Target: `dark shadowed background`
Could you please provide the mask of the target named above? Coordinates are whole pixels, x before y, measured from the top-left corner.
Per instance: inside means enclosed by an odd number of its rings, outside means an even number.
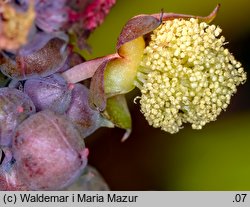
[[[87,139],[87,145],[90,149],[90,163],[97,168],[106,180],[112,190],[250,190],[250,100],[249,95],[250,85],[248,80],[244,85],[240,86],[237,93],[233,98],[227,111],[222,113],[216,122],[209,123],[201,130],[195,131],[188,125],[177,134],[172,135],[149,126],[140,112],[140,107],[132,102],[135,96],[140,95],[139,91],[135,90],[127,95],[133,122],[133,133],[125,143],[120,142],[124,131],[119,129],[100,129]],[[109,54],[114,52],[117,38],[125,22],[134,15],[145,13],[158,13],[163,8],[165,12],[185,13],[205,16],[211,12],[218,2],[214,0],[201,1],[197,0],[125,0],[117,0],[117,3],[102,26],[96,30],[89,40],[93,50],[92,55],[87,55],[88,59]],[[223,30],[223,34],[229,43],[227,46],[237,59],[241,61],[246,71],[250,69],[250,2],[246,0],[221,0],[221,9],[214,23],[220,25]]]

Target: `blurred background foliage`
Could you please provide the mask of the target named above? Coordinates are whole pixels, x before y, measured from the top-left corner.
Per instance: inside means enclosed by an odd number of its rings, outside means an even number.
[[[222,113],[216,122],[207,124],[201,131],[195,131],[188,125],[177,134],[173,135],[164,132],[159,129],[155,129],[149,126],[140,112],[139,104],[133,104],[133,98],[140,93],[136,89],[127,96],[133,120],[133,131],[131,137],[124,143],[119,142],[124,132],[119,129],[100,129],[87,139],[87,144],[90,149],[90,163],[98,169],[104,177],[112,190],[250,190],[250,102],[249,93],[250,85],[248,80],[244,85],[239,87],[238,92],[233,98],[227,111]],[[88,59],[109,54],[114,52],[117,39],[122,27],[129,18],[142,13],[159,13],[163,7],[165,12],[185,13],[205,16],[210,13],[217,3],[221,3],[221,9],[214,23],[220,25],[223,30],[223,34],[229,43],[227,46],[237,59],[242,62],[245,69],[249,75],[250,61],[250,45],[249,41],[250,33],[250,4],[248,0],[239,0],[235,1],[227,0],[216,1],[184,0],[117,0],[117,4],[112,10],[103,25],[96,30],[89,40],[93,50],[92,55],[87,55]]]

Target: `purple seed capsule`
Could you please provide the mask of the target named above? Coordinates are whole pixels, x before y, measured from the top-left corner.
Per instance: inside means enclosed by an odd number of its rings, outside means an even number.
[[[28,190],[28,187],[23,183],[21,181],[17,174],[15,166],[15,161],[12,156],[12,153],[10,149],[6,147],[3,147],[0,151],[0,191],[19,191]]]
[[[64,190],[71,191],[106,191],[110,190],[109,187],[99,172],[93,167],[89,165],[86,167],[83,174],[79,177],[77,181],[67,188]]]
[[[34,104],[38,112],[39,111],[47,109],[48,109],[58,113],[63,113],[68,109],[71,99],[71,94],[73,86],[72,84],[68,84],[59,74],[54,74],[52,75],[47,77],[41,78],[43,77],[30,79],[25,82],[24,88],[24,92],[30,97]]]
[[[72,97],[70,105],[67,111],[66,110],[66,114],[69,118],[78,128],[84,137],[86,137],[92,133],[97,129],[103,126],[109,127],[113,127],[113,124],[102,117],[99,112],[91,109],[88,102],[88,98],[89,90],[88,88],[81,84],[75,84],[72,93]]]
[[[65,61],[67,57],[68,53],[67,46],[66,48],[67,42],[64,40],[56,37],[54,38],[49,37],[51,38],[46,39],[47,43],[43,43],[43,47],[37,50],[33,45],[37,45],[41,40],[38,38],[33,41],[34,44],[30,44],[32,48],[30,49],[26,48],[22,50],[18,54],[9,56],[8,54],[4,53],[0,54],[0,69],[2,73],[9,77],[13,79],[21,80],[25,80],[31,78],[40,76],[45,77],[50,75],[56,72],[61,68]]]
[[[29,97],[26,94],[19,90],[5,87],[6,88],[0,88],[0,145],[4,146],[8,146],[10,145],[12,141],[12,137],[15,129],[22,121],[30,115],[34,113],[35,113],[35,107],[33,103]]]
[[[76,180],[82,173],[87,163],[88,149],[85,148],[85,144],[79,132],[71,122],[64,115],[60,115],[48,110],[45,110],[37,113],[29,117],[18,126],[14,136],[12,147],[13,156],[16,161],[16,168],[18,175],[23,183],[24,183],[32,190],[59,190],[68,186]]]

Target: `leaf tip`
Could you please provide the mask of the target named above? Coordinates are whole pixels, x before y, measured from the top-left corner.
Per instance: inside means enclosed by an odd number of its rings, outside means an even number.
[[[127,129],[123,136],[121,140],[121,142],[125,142],[129,137],[131,135],[132,129]]]
[[[215,18],[216,17],[221,5],[219,2],[214,9],[208,16],[204,18],[204,21],[208,23],[212,22]]]

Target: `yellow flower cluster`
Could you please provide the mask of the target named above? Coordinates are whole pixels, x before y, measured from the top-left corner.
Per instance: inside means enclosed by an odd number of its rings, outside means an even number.
[[[193,129],[200,129],[207,123],[215,120],[222,110],[225,110],[230,102],[231,97],[236,91],[236,86],[246,81],[246,74],[241,66],[240,62],[236,61],[234,57],[224,46],[226,44],[224,36],[220,36],[221,30],[218,26],[208,24],[204,22],[199,23],[197,19],[190,18],[189,20],[177,19],[165,22],[153,32],[149,45],[145,48],[143,58],[137,75],[137,79],[135,85],[140,88],[142,93],[140,101],[141,106],[141,110],[150,125],[154,127],[158,127],[170,133],[177,133],[184,123],[191,123]]]

